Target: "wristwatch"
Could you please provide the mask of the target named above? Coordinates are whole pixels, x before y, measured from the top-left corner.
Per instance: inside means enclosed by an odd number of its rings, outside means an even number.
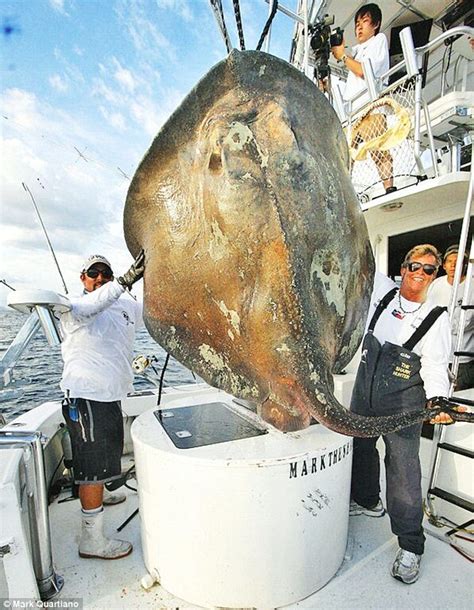
[[[345,63],[348,58],[348,56],[344,53],[339,60],[339,63],[344,63],[345,65]]]

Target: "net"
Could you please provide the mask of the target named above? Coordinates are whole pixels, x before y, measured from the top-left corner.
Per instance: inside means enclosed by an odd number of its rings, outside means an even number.
[[[418,172],[414,155],[413,128],[415,80],[410,79],[392,89],[388,94],[374,101],[352,117],[346,131],[350,152],[352,181],[357,194],[362,201],[384,193],[384,189],[398,182],[397,178],[403,177],[402,186],[417,182]]]

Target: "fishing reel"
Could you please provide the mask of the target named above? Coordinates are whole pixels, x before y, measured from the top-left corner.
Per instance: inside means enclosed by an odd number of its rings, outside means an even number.
[[[132,368],[135,374],[143,374],[153,363],[158,361],[156,357],[152,356],[138,355],[133,359],[132,364]]]

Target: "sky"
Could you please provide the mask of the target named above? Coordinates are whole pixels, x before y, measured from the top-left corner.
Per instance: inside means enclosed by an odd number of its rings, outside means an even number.
[[[208,0],[0,0],[1,41],[0,124],[0,278],[16,289],[41,288],[65,292],[31,199],[23,184],[28,187],[39,209],[70,293],[80,292],[79,274],[83,260],[91,253],[103,254],[110,260],[117,274],[123,273],[132,262],[123,237],[122,215],[128,187],[137,166],[160,128],[202,76],[215,64],[226,57],[226,49]],[[246,47],[254,50],[268,15],[268,4],[263,0],[240,0]],[[294,21],[278,12],[273,25],[270,52],[288,60]],[[226,21],[234,46],[238,46],[232,0],[223,0]],[[9,289],[0,283],[0,306],[5,304]],[[286,0],[285,6],[295,11],[297,0]]]

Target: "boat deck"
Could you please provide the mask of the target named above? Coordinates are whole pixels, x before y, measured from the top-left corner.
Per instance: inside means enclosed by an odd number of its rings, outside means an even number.
[[[472,586],[472,564],[447,544],[428,535],[419,581],[409,587],[390,577],[389,570],[397,549],[397,542],[391,532],[388,516],[376,519],[364,516],[350,517],[348,543],[345,558],[337,574],[327,585],[311,596],[285,608],[332,608],[340,610],[400,609],[406,610],[419,608],[469,610],[474,607],[474,590]],[[65,583],[60,595],[61,599],[80,598],[86,608],[108,609],[117,608],[199,608],[175,597],[157,584],[147,591],[141,587],[140,580],[146,573],[141,550],[139,514],[118,534],[113,530],[128,518],[138,506],[138,495],[127,489],[127,502],[106,508],[106,533],[129,540],[134,544],[134,551],[129,557],[116,561],[107,561],[79,558],[77,550],[80,528],[79,499],[59,503],[70,493],[63,493],[50,507],[50,520],[52,524],[53,557],[57,573],[64,577]],[[431,444],[422,438],[422,462],[426,463]]]

